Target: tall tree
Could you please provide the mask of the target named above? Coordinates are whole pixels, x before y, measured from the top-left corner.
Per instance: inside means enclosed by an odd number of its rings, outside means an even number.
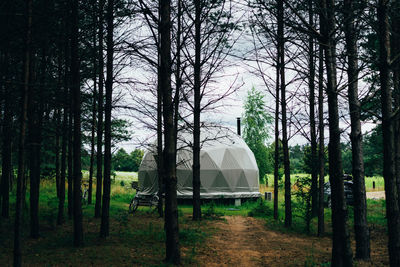
[[[324,57],[322,44],[319,44],[319,55],[318,78],[318,121],[319,137],[318,156],[319,178],[318,197],[319,195],[318,208],[318,236],[322,236],[324,232],[324,193],[325,159],[324,131],[324,70],[323,63]]]
[[[310,112],[309,116],[310,120],[310,137],[312,165],[311,172],[311,212],[312,216],[316,216],[318,209],[318,171],[317,148],[316,121],[315,106],[315,70],[314,37],[312,34],[309,34],[308,41],[308,55],[309,75],[308,79],[309,93],[309,102]],[[309,18],[308,21],[309,25],[314,26],[314,0],[308,0],[308,14]]]
[[[395,151],[393,122],[392,97],[390,82],[390,39],[388,11],[389,0],[379,0],[377,12],[378,19],[379,59],[379,65],[381,94],[382,121],[384,162],[383,167],[383,173],[385,184],[386,206],[386,213],[388,228],[389,246],[389,254],[390,266],[400,266],[400,220],[398,196],[395,171]]]
[[[104,10],[105,0],[100,0],[99,2],[98,17],[99,15],[98,24],[98,61],[99,65],[98,82],[98,105],[97,112],[98,110],[97,127],[97,148],[96,161],[97,165],[96,180],[96,194],[95,213],[95,217],[98,218],[101,216],[101,198],[102,194],[103,160],[103,121],[103,111],[104,113],[103,102],[104,72],[103,43],[104,35],[103,37],[104,29]]]
[[[81,164],[81,102],[80,79],[80,70],[78,44],[79,21],[78,14],[79,3],[78,0],[72,0],[71,5],[71,88],[73,100],[74,129],[73,140],[73,205],[74,237],[73,242],[76,247],[83,246],[83,234],[82,211],[81,202],[81,183],[82,179]]]
[[[354,225],[356,244],[356,258],[366,260],[370,259],[370,238],[367,220],[367,209],[364,170],[361,124],[360,118],[361,116],[361,107],[358,92],[358,54],[357,39],[358,33],[355,27],[356,13],[355,6],[357,1],[349,0],[344,0],[344,29],[345,36],[348,66],[347,70],[348,82],[348,90],[349,106],[351,122],[351,134],[350,134],[352,149],[352,163],[354,206]]]
[[[164,130],[164,158],[163,165],[165,171],[164,176],[166,187],[165,214],[166,248],[166,261],[176,264],[180,263],[179,229],[178,220],[177,197],[176,155],[175,148],[174,120],[173,116],[174,112],[174,107],[172,100],[171,73],[172,75],[171,64],[171,0],[162,0],[160,4],[160,52],[160,79],[159,84],[163,93],[163,108]]]
[[[193,220],[201,220],[200,188],[200,122],[200,115],[201,93],[201,51],[202,47],[201,38],[201,19],[202,9],[203,5],[201,0],[194,0],[195,10],[195,18],[194,22],[195,28],[195,34],[194,38],[195,44],[195,51],[194,74],[194,97],[193,114],[194,118],[193,127]]]
[[[285,186],[285,226],[290,227],[292,223],[291,196],[290,166],[289,151],[288,143],[287,122],[287,116],[286,112],[287,107],[286,96],[285,66],[285,47],[284,24],[284,0],[277,0],[277,13],[278,27],[277,31],[278,45],[278,64],[280,68],[279,72],[280,78],[281,107],[282,111],[282,139],[284,162]]]
[[[105,116],[105,143],[104,166],[104,187],[102,207],[101,221],[100,236],[104,238],[109,235],[109,211],[110,201],[111,179],[111,119],[112,107],[113,73],[113,66],[114,44],[113,34],[114,28],[114,0],[108,0],[107,5],[106,22],[107,20],[107,67],[106,65],[107,72],[106,89]]]
[[[25,173],[25,140],[27,119],[28,99],[30,76],[31,53],[32,37],[32,20],[33,0],[26,0],[26,7],[25,44],[24,53],[22,98],[21,104],[20,129],[19,137],[18,160],[17,188],[16,197],[15,221],[14,230],[14,245],[13,258],[14,260],[13,265],[16,267],[22,266],[21,236],[22,226],[22,206],[24,197],[23,184]]]
[[[335,31],[336,26],[335,21],[335,0],[320,0],[322,12],[321,29],[322,38],[321,42],[324,44],[325,60],[327,75],[328,113],[329,111],[329,175],[332,199],[332,243],[332,266],[352,266],[352,252],[350,244],[350,237],[347,222],[347,208],[344,196],[343,171],[342,164],[339,123],[338,106],[337,67]]]

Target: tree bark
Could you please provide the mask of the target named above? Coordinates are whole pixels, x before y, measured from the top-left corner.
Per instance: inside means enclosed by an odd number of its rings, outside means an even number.
[[[314,38],[310,33],[309,38],[309,49],[308,53],[309,59],[309,94],[310,116],[310,136],[312,164],[311,179],[311,214],[313,217],[318,215],[318,169],[317,148],[317,144],[315,112],[315,65],[314,42]],[[313,26],[314,24],[314,11],[313,0],[308,0],[308,4],[309,24]]]
[[[278,0],[278,30],[277,34],[278,42],[278,48],[280,72],[280,84],[282,116],[282,139],[284,162],[285,186],[285,227],[290,227],[292,224],[291,195],[290,167],[289,151],[288,142],[287,124],[286,103],[286,93],[285,70],[285,55],[284,48],[285,44],[284,29],[284,11],[283,0]]]
[[[344,19],[346,47],[348,60],[348,67],[347,71],[348,81],[348,90],[349,106],[351,122],[351,132],[350,136],[352,148],[352,170],[353,180],[354,210],[354,225],[356,244],[356,259],[370,260],[370,237],[367,219],[367,210],[363,153],[361,125],[360,116],[361,118],[361,106],[358,94],[358,60],[357,33],[355,27],[355,13],[353,0],[344,0]]]
[[[96,44],[97,40],[96,36],[97,22],[96,9],[96,5],[97,1],[95,0],[93,2],[93,10],[94,8],[93,15],[93,52],[94,50],[93,57],[93,95],[92,110],[91,145],[90,163],[89,172],[89,177],[88,200],[88,205],[92,204],[93,179],[94,166],[95,148],[95,141],[96,121],[97,105],[96,101],[97,95],[97,55]]]
[[[318,236],[322,236],[324,232],[324,180],[325,172],[324,168],[325,162],[325,156],[324,133],[324,93],[323,95],[324,89],[324,82],[323,53],[323,48],[321,44],[319,46],[319,65],[318,88],[319,88],[318,99],[319,132],[319,149],[318,154],[319,176],[319,190],[318,223]]]
[[[171,4],[170,0],[166,0],[160,2],[160,13],[161,17],[160,24],[161,43],[160,52],[160,86],[163,93],[163,108],[164,130],[164,163],[166,190],[165,217],[166,243],[166,261],[175,264],[180,264],[180,258],[179,233],[177,200],[177,192],[176,159],[174,127],[174,110],[172,100],[171,75],[171,20],[170,16],[171,8]]]
[[[66,107],[67,105],[68,104],[64,103],[62,127],[62,131],[61,152],[61,165],[60,186],[60,190],[58,210],[57,223],[58,225],[62,225],[65,221],[64,215],[65,193],[66,170],[66,164],[67,142],[67,138],[68,116],[68,112]],[[68,89],[66,86],[64,89],[64,96],[68,95]],[[68,98],[64,97],[64,100]]]
[[[81,182],[82,178],[81,167],[81,105],[80,78],[80,71],[78,44],[78,0],[72,0],[71,25],[71,87],[73,99],[74,122],[73,155],[73,205],[74,237],[73,242],[75,247],[83,246],[83,226],[82,222],[81,191]]]
[[[40,84],[41,88],[36,88],[32,86],[29,90],[28,97],[28,132],[27,147],[29,151],[29,161],[30,193],[30,236],[35,239],[39,238],[39,200],[40,178],[41,135],[43,111],[42,105],[42,94],[45,81],[46,69],[46,51],[45,45],[43,45],[41,63],[41,77]]]
[[[102,208],[101,223],[100,236],[104,238],[109,235],[109,211],[110,201],[111,179],[111,123],[112,103],[113,69],[113,64],[114,42],[113,38],[114,22],[114,0],[108,0],[107,5],[107,18],[106,16],[107,24],[107,70],[106,91],[105,114],[105,143],[104,166],[104,188]]]
[[[60,198],[60,156],[59,158],[60,150],[60,133],[59,129],[60,117],[60,110],[57,108],[56,112],[55,110],[56,115],[55,122],[56,125],[55,130],[55,162],[56,182],[56,189],[57,197]]]
[[[389,1],[385,0],[379,0],[377,13],[378,17],[379,33],[378,31],[379,47],[379,68],[380,74],[381,96],[382,120],[383,139],[386,142],[383,142],[384,160],[383,173],[385,184],[386,206],[386,213],[388,229],[389,244],[388,242],[390,266],[400,266],[400,221],[398,195],[396,183],[394,155],[395,154],[394,133],[392,115],[392,98],[389,77],[390,79],[390,45],[388,13],[388,5]]]
[[[25,173],[25,140],[27,119],[28,99],[30,76],[31,47],[32,37],[32,7],[33,5],[32,0],[26,0],[26,29],[24,57],[23,73],[24,77],[23,76],[22,99],[20,126],[19,144],[18,153],[18,170],[17,181],[16,204],[15,214],[14,235],[13,266],[18,267],[22,265],[21,239],[22,223],[22,202],[24,197],[23,184]]]
[[[9,58],[6,52],[4,66],[5,71],[4,76],[6,77],[4,97],[4,102],[3,131],[3,136],[2,159],[2,170],[1,191],[2,199],[1,214],[3,218],[9,218],[9,199],[10,183],[12,168],[11,148],[12,142],[12,116],[13,118],[11,107],[11,85],[9,81],[8,82],[9,76],[8,72],[9,64]]]
[[[332,214],[332,266],[352,266],[352,252],[350,244],[350,237],[347,222],[347,207],[344,196],[343,174],[341,150],[338,105],[338,95],[336,67],[336,57],[335,28],[335,22],[334,13],[335,5],[334,0],[322,0],[321,3],[324,14],[322,23],[324,24],[322,28],[323,42],[325,50],[325,62],[327,73],[327,92],[328,96],[329,128],[329,169],[331,192]]]
[[[101,216],[102,183],[103,171],[102,164],[103,166],[103,154],[102,150],[103,144],[103,102],[104,72],[103,43],[104,35],[103,37],[104,25],[104,20],[103,16],[105,0],[100,0],[99,3],[99,32],[98,41],[99,39],[98,50],[99,74],[98,89],[98,111],[97,134],[97,149],[96,160],[97,164],[96,183],[96,194],[95,213],[95,217],[98,218]]]
[[[195,10],[195,19],[194,23],[195,29],[195,51],[194,74],[194,107],[193,114],[194,118],[193,129],[193,221],[201,220],[200,186],[201,185],[200,180],[200,118],[201,84],[201,22],[200,18],[202,10],[202,5],[201,0],[194,0]]]
[[[279,57],[279,53],[277,53],[276,64],[276,82],[275,105],[275,137],[274,164],[274,219],[277,220],[279,216],[278,211],[278,201],[279,179],[279,152],[280,154],[279,147],[279,119],[280,95],[279,97],[280,89],[280,82],[279,78],[280,70],[279,61],[280,61]]]

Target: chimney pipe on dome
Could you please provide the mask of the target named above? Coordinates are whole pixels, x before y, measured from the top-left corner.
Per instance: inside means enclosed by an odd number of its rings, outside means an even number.
[[[241,118],[239,117],[237,117],[237,133],[240,137],[241,135]]]

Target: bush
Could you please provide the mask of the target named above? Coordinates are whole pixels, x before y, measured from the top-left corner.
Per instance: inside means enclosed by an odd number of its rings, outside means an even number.
[[[221,212],[216,211],[216,205],[214,201],[212,201],[205,212],[203,217],[207,219],[216,220],[221,219],[221,218],[224,214]]]
[[[257,202],[257,205],[248,212],[248,216],[253,217],[262,217],[271,216],[273,215],[273,211],[261,197]]]

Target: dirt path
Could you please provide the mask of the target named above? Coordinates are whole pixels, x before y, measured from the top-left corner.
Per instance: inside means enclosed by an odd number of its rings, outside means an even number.
[[[225,216],[226,222],[217,222],[217,225],[221,230],[209,241],[205,250],[199,253],[198,262],[204,266],[303,266],[306,261],[322,262],[329,261],[330,255],[330,240],[327,238],[320,239],[313,237],[282,233],[267,230],[262,220],[249,217],[235,216]]]
[[[327,237],[321,238],[293,233],[286,233],[269,230],[265,225],[265,220],[250,217],[234,216],[226,216],[224,221],[216,221],[213,225],[217,230],[210,240],[207,241],[206,246],[197,253],[197,262],[202,266],[306,266],[311,266],[312,263],[321,263],[330,262],[331,254],[331,239]],[[388,266],[388,258],[386,246],[387,239],[381,230],[373,228],[371,230],[371,262],[357,262],[357,266]],[[353,253],[355,249],[354,236],[352,241]]]
[[[372,192],[367,192],[366,194],[368,199],[385,199],[385,191],[370,191]]]

